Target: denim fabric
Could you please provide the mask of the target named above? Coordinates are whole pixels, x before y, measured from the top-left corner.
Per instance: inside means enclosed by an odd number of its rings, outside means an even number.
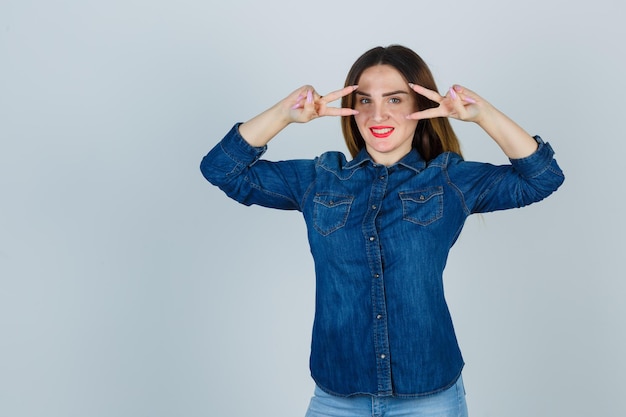
[[[236,126],[202,159],[201,170],[206,179],[243,204],[301,211],[307,226],[310,248],[314,259],[316,278],[316,305],[310,361],[311,374],[316,383],[328,393],[341,396],[364,394],[383,396],[409,397],[432,394],[451,386],[460,374],[464,364],[444,296],[442,276],[449,251],[470,214],[521,207],[543,199],[557,189],[565,178],[553,157],[553,149],[538,137],[539,147],[532,155],[501,166],[465,161],[457,154],[445,153],[426,163],[415,149],[396,164],[388,167],[375,163],[364,149],[349,163],[340,152],[328,152],[315,159],[272,162],[259,159],[266,148],[252,148],[239,134]]]
[[[415,398],[404,398],[382,397],[363,395],[348,397],[339,397],[328,394],[318,387],[315,388],[315,393],[309,404],[306,417],[467,417],[468,413],[462,376],[458,378],[455,384],[446,390],[432,395]]]

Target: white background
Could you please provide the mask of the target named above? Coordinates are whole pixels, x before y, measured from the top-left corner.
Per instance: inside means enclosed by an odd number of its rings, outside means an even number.
[[[625,11],[622,0],[579,2],[551,0],[501,1],[298,1],[116,0],[2,0],[0,7],[0,417],[60,416],[303,416],[314,387],[307,369],[313,309],[314,275],[300,214],[237,205],[201,178],[199,160],[235,123],[252,117],[303,84],[312,84],[323,94],[341,87],[352,61],[372,46],[400,43],[417,51],[432,68],[441,91],[456,82],[473,89],[553,146],[567,179],[561,189],[546,201],[527,208],[471,218],[453,251],[445,276],[448,299],[467,364],[464,374],[471,416],[625,416],[626,345],[624,180]],[[345,150],[337,118],[288,127],[272,144],[267,159],[311,158],[326,150]],[[477,126],[454,122],[467,159],[502,163],[507,161],[496,146]]]

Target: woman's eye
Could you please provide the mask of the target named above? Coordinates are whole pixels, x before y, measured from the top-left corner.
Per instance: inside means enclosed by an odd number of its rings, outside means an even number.
[[[361,98],[359,101],[360,104],[366,104],[370,102],[371,101],[367,98]]]
[[[392,97],[394,98],[390,98],[389,101],[391,103],[396,104],[400,103],[400,99],[398,98]]]

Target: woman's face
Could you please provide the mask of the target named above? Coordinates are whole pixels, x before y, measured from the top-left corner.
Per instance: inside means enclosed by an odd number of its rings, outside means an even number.
[[[407,115],[417,111],[416,102],[413,91],[409,88],[407,80],[393,67],[389,65],[377,65],[368,68],[361,74],[355,94],[355,108],[359,113],[354,116],[359,130],[365,142],[366,149],[375,162],[388,166],[397,162],[411,151],[414,133],[417,126],[417,121],[406,119]]]

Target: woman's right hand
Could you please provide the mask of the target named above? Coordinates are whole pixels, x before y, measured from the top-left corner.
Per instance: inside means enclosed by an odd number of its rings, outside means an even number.
[[[283,102],[284,109],[287,110],[288,118],[288,122],[305,123],[319,117],[328,116],[349,116],[359,114],[355,109],[343,108],[329,106],[328,104],[354,92],[358,86],[349,86],[332,92],[324,96],[319,95],[312,86],[308,85],[300,88],[289,95]]]
[[[325,96],[320,96],[312,86],[307,85],[296,90],[269,109],[239,126],[239,131],[242,137],[251,145],[257,147],[264,146],[276,135],[290,123],[305,123],[317,118],[325,116],[348,116],[357,114],[357,110],[328,106],[328,104],[354,92],[358,86],[350,86],[332,92]]]

